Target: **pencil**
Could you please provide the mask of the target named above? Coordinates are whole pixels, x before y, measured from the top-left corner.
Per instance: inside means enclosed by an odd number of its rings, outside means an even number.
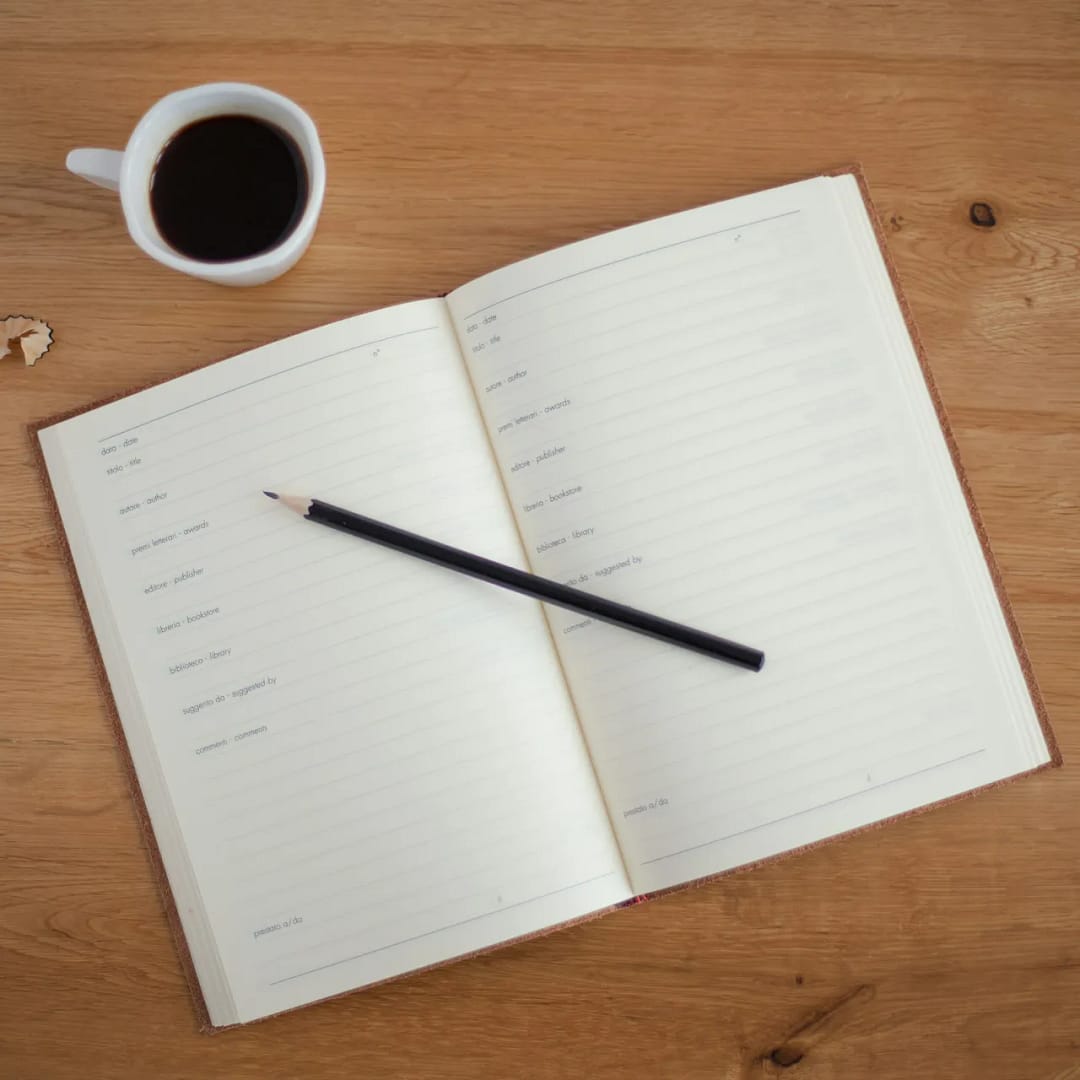
[[[287,495],[265,490],[266,495],[309,520],[544,602],[656,639],[755,671],[760,671],[764,663],[764,652],[520,570],[312,498]]]

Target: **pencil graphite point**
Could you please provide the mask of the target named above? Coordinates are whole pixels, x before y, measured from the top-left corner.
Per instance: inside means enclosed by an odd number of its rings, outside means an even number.
[[[272,499],[277,500],[279,497],[278,493],[264,490],[263,494]]]

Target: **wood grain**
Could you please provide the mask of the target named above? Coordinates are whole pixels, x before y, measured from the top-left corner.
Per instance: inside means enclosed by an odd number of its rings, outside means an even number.
[[[1080,139],[1080,9],[1074,0],[907,0],[903,3],[669,0],[665,3],[483,0],[260,3],[7,0],[0,116],[0,313],[46,317],[57,342],[34,370],[0,362],[0,635],[0,1075],[7,1077],[635,1077],[1062,1080],[1080,1067],[1080,644]],[[499,264],[582,236],[858,160],[865,169],[1066,758],[1066,768],[516,948],[215,1037],[199,1036],[137,827],[24,431],[27,422],[350,313],[443,291]],[[120,146],[143,109],[170,89],[223,78],[257,81],[295,97],[318,119],[330,170],[324,215],[312,251],[285,279],[252,291],[228,291],[172,274],[143,258],[125,237],[114,197],[64,173],[64,153],[76,145]],[[973,201],[991,205],[997,225],[981,230],[968,220]]]

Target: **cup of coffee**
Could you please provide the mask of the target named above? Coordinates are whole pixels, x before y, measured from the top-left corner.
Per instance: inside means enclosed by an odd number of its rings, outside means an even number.
[[[68,154],[66,164],[71,173],[118,192],[129,233],[139,247],[162,264],[203,279],[227,285],[257,285],[282,275],[298,261],[312,240],[325,192],[325,161],[312,118],[290,99],[261,87],[238,83],[215,83],[175,92],[158,101],[138,122],[123,152],[100,149],[76,149]]]

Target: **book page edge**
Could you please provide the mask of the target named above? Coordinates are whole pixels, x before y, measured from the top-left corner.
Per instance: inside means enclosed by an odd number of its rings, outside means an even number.
[[[333,994],[311,1000],[250,1019],[216,1027],[211,1025],[203,1030],[207,1033],[215,1033],[256,1024],[310,1007],[335,1001],[415,977],[514,946],[535,941],[560,931],[579,926],[639,902],[634,896],[615,904],[592,911],[577,917],[516,936],[483,948],[470,951]]]
[[[78,576],[39,436],[43,429],[92,409],[105,402],[99,403],[28,423],[27,429],[37,476],[46,494],[46,509],[58,542],[59,553],[78,606],[79,617],[91,648],[94,670],[108,720],[118,747],[121,764],[145,848],[150,860],[152,875],[161,900],[166,920],[195,1009],[198,1030],[205,1033],[221,1029],[212,1022],[209,1009],[199,981],[139,781],[88,607]]]
[[[954,434],[938,389],[909,303],[903,290],[895,264],[887,245],[880,215],[871,198],[865,173],[858,162],[829,169],[819,175],[831,177],[852,176],[858,187],[883,261],[921,370],[958,481],[993,583],[996,598],[1001,609],[1050,759],[1030,770],[1015,774],[1011,779],[1048,767],[1061,767],[1063,759],[1027,650],[982,518],[973,495]]]
[[[937,800],[816,840],[705,876],[636,896],[629,903],[639,903],[662,898],[671,894],[707,885],[724,878],[797,856],[813,850],[891,825],[897,822],[969,799],[1037,773],[1057,768],[1060,763],[1050,760],[1019,772]]]

